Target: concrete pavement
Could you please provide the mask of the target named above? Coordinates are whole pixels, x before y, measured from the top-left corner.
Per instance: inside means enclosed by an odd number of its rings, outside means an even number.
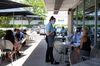
[[[46,43],[44,39],[43,39],[36,48],[31,54],[29,57],[22,66],[62,66],[62,64],[57,65],[53,65],[50,63],[46,63],[45,61],[46,47]],[[56,54],[54,50],[54,56],[56,60],[59,61],[59,54]],[[55,56],[56,56],[57,57],[55,57]]]

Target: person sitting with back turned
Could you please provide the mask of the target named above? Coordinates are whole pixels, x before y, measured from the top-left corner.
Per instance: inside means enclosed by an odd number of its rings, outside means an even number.
[[[13,33],[13,31],[11,30],[7,30],[6,33],[5,37],[4,35],[4,40],[9,40],[13,45],[13,50],[12,48],[11,53],[12,54],[8,53],[6,55],[9,60],[14,59],[15,59],[15,55],[14,57],[15,52],[15,48],[14,47],[15,43],[15,39]],[[11,47],[10,44],[9,46]],[[6,44],[6,41],[5,42]]]

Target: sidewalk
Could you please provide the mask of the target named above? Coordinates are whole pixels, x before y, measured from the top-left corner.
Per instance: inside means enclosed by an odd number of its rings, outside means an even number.
[[[45,40],[41,40],[41,42],[39,44],[29,57],[22,66],[64,66],[61,64],[57,65],[53,65],[50,63],[46,63],[45,60],[46,48],[46,44]],[[55,51],[54,54],[55,57],[56,56],[55,58],[58,62],[59,59],[59,56],[57,54],[55,55]]]

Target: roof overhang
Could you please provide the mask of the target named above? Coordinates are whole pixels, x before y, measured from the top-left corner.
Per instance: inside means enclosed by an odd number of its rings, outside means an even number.
[[[46,5],[47,10],[50,11],[54,11],[54,14],[56,14],[60,11],[68,11],[70,9],[74,9],[80,2],[80,0],[44,0]]]
[[[30,15],[34,15],[34,14],[28,11],[21,11],[17,12],[4,12],[2,13],[1,11],[0,16],[10,16],[23,15],[23,16]]]
[[[6,9],[13,8],[26,7],[30,7],[32,6],[28,5],[16,2],[8,0],[0,0],[0,9]]]
[[[0,16],[9,16],[22,15],[24,16],[29,15],[34,15],[32,12],[28,11],[23,8],[15,8],[11,9],[4,9],[0,10]]]

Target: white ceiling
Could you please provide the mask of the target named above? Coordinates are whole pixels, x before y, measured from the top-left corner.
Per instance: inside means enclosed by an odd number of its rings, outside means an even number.
[[[75,8],[79,2],[81,0],[64,0],[62,5],[60,9],[62,12],[62,10],[65,11],[69,9],[70,8]]]
[[[55,1],[53,0],[44,0],[45,2],[46,7],[48,11],[54,11],[54,7]]]
[[[80,1],[81,0],[63,0],[63,2],[61,6],[60,11],[66,11],[70,8],[75,8]],[[46,5],[47,10],[50,11],[54,11],[55,0],[44,0]]]

